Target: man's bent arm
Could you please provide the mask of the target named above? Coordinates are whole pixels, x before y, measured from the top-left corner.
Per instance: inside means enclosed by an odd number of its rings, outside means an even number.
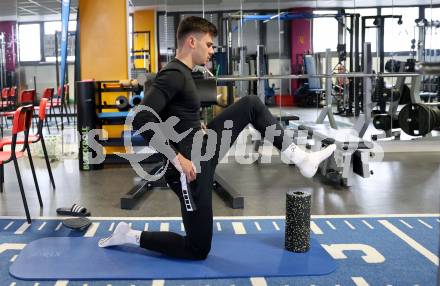
[[[184,77],[179,70],[162,70],[157,76],[154,82],[144,97],[141,104],[152,109],[158,115],[182,88],[183,90],[184,82]],[[143,110],[137,113],[133,121],[133,130],[140,130],[145,124],[153,122],[157,123],[159,120],[154,113],[148,110]],[[140,134],[149,145],[154,135],[158,140],[155,142],[167,142],[168,138],[159,128],[155,128],[155,130],[149,129]],[[170,143],[166,145],[165,155],[168,159],[172,160],[178,152]],[[157,150],[159,149],[154,146],[150,146]]]

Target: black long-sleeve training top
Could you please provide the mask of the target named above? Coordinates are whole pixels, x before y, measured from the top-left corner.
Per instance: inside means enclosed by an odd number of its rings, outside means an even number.
[[[201,129],[200,116],[200,99],[196,85],[192,76],[192,70],[178,59],[174,59],[163,68],[157,75],[152,85],[144,96],[141,104],[151,108],[158,114],[164,123],[170,116],[177,116],[180,120],[174,127],[175,131],[180,134],[192,128],[192,132],[181,141],[177,143],[170,141],[171,147],[176,153],[179,152],[190,160],[191,154],[191,148],[195,132]],[[152,112],[146,111],[141,111],[136,116],[133,122],[133,127],[135,130],[139,129],[145,124],[149,122],[158,122],[158,120]],[[141,134],[148,144],[154,133],[151,131],[146,131]],[[164,140],[166,136],[162,133],[155,136],[160,136]],[[169,154],[165,154],[169,159]]]

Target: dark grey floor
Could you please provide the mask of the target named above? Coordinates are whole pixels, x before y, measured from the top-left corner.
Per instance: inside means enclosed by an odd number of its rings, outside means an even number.
[[[245,207],[241,210],[232,210],[216,193],[213,197],[214,211],[215,216],[244,215],[248,216],[259,215],[283,215],[285,211],[285,194],[287,190],[292,189],[311,192],[313,197],[312,214],[395,214],[418,213],[440,213],[440,153],[388,153],[382,162],[377,162],[370,164],[375,174],[369,178],[356,177],[354,184],[351,188],[338,187],[318,176],[310,180],[302,177],[297,169],[275,160],[273,164],[264,164],[244,165],[233,163],[219,165],[218,170],[224,177],[230,178],[230,183],[236,185],[245,197]],[[136,173],[127,166],[108,166],[103,170],[87,172],[79,172],[77,159],[67,159],[52,163],[57,186],[56,190],[51,189],[43,160],[36,159],[37,173],[44,204],[43,209],[39,207],[30,170],[26,158],[20,164],[32,217],[43,216],[55,216],[57,207],[68,206],[75,202],[85,206],[91,211],[93,216],[129,217],[158,216],[179,216],[179,208],[177,199],[172,191],[165,189],[157,189],[146,195],[133,210],[122,210],[119,206],[119,200],[136,182]],[[15,174],[11,164],[7,164],[5,170],[5,191],[0,194],[0,216],[24,216],[24,211]]]

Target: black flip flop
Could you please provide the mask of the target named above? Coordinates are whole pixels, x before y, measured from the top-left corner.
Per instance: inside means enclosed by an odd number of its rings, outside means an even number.
[[[62,215],[70,216],[83,217],[89,216],[91,215],[89,211],[86,208],[76,204],[74,204],[69,208],[57,208],[57,214]]]
[[[88,218],[82,217],[78,218],[76,218],[66,219],[62,221],[62,224],[66,227],[71,229],[80,231],[84,231],[90,226],[92,222]]]

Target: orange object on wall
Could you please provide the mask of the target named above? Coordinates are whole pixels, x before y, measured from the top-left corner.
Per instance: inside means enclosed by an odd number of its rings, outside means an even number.
[[[93,78],[96,80],[106,80],[123,79],[128,78],[128,27],[127,11],[128,5],[126,0],[79,0],[79,20],[81,79]]]

